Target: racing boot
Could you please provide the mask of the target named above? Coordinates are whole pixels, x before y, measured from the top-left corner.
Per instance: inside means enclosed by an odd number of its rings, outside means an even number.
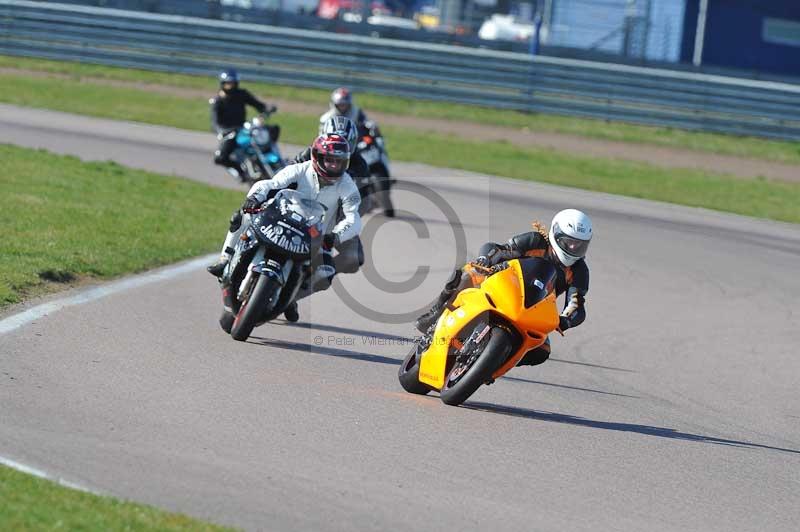
[[[430,309],[424,314],[418,317],[415,322],[415,326],[417,330],[424,334],[435,324],[445,307],[452,294],[445,289]]]
[[[293,323],[297,322],[299,320],[299,316],[298,305],[296,301],[294,301],[288,305],[284,311],[284,316],[287,321]]]
[[[224,251],[215,263],[207,267],[207,271],[216,277],[220,279],[222,278],[226,267],[230,261],[234,251],[231,247],[226,247]]]
[[[229,231],[226,236],[220,257],[216,262],[207,268],[207,271],[216,277],[222,279],[226,267],[235,252],[234,245],[238,239],[240,234],[240,230],[242,225],[243,215],[241,210],[235,210],[230,219]]]
[[[458,290],[461,278],[461,269],[454,271],[438,298],[429,311],[417,318],[415,325],[418,331],[424,334],[434,325],[443,311],[449,300],[454,297]]]

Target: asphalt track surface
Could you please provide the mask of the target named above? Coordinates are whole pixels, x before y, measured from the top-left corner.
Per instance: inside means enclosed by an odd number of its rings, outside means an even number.
[[[300,325],[278,322],[260,327],[248,343],[234,342],[218,328],[219,296],[215,281],[203,270],[59,311],[0,337],[0,454],[102,492],[254,530],[796,530],[800,517],[800,319],[795,308],[799,293],[800,227],[630,199],[412,165],[394,165],[395,174],[409,185],[394,194],[402,219],[387,221],[377,215],[367,220],[369,263],[362,273],[337,280],[338,287],[302,302]],[[342,291],[375,310],[400,315],[428,303],[458,258],[457,236],[462,228],[470,254],[486,239],[502,239],[567,205],[587,210],[595,220],[596,236],[590,251],[592,282],[585,325],[553,339],[554,358],[538,368],[518,368],[459,408],[446,407],[436,398],[405,395],[395,374],[413,328],[401,319],[371,315],[342,300]],[[0,140],[169,172],[221,185],[231,184],[208,161],[214,139],[202,134],[0,107]],[[434,200],[438,193],[461,220],[455,229]],[[376,272],[398,285],[375,287]],[[416,268],[429,265],[427,277]]]

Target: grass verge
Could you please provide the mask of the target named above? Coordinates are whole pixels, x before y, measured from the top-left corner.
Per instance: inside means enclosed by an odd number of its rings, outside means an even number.
[[[168,513],[149,506],[122,501],[111,497],[103,497],[62,487],[52,482],[21,473],[0,465],[0,529],[20,532],[50,530],[94,531],[226,531],[232,529],[205,523],[181,514]]]
[[[558,152],[540,149],[522,149],[505,143],[494,143],[490,146],[452,138],[445,144],[442,139],[390,129],[386,134],[403,150],[399,150],[404,156],[408,154],[415,161],[444,167],[461,169],[633,197],[667,202],[795,223],[800,223],[800,183],[775,182],[762,179],[741,179],[694,170],[674,170],[633,162],[568,156]]]
[[[465,121],[541,131],[569,134],[600,139],[649,144],[789,163],[800,163],[800,143],[768,140],[752,137],[740,137],[722,134],[695,132],[671,128],[642,126],[617,122],[542,114],[532,114],[467,105],[392,97],[366,93],[358,95],[358,101],[366,109],[387,113]],[[0,66],[70,75],[75,81],[85,78],[99,78],[203,89],[213,93],[215,81],[210,77],[173,74],[78,63],[5,56],[0,56]],[[330,92],[316,89],[308,89],[254,82],[247,84],[250,89],[266,98],[272,97],[318,104],[322,110],[327,104]],[[3,101],[9,96],[4,90]]]
[[[4,233],[0,243],[0,308],[19,301],[23,298],[63,288],[64,283],[73,283],[88,278],[105,278],[143,270],[214,251],[223,238],[231,211],[241,203],[242,193],[126,168],[114,163],[83,162],[76,158],[56,155],[43,151],[0,145],[0,225]]]
[[[421,133],[404,128],[384,127],[393,159],[421,162],[441,167],[456,168],[515,178],[532,180],[642,198],[695,206],[796,223],[800,222],[800,183],[792,183],[739,179],[697,170],[669,169],[634,162],[573,156],[561,152],[535,148],[520,148],[504,142],[479,143],[439,134]],[[0,99],[22,105],[55,109],[90,115],[146,122],[196,130],[208,130],[207,104],[203,100],[122,87],[92,84],[72,79],[22,77],[0,78]],[[313,138],[317,122],[315,116],[284,113],[279,116],[285,141],[304,145]]]

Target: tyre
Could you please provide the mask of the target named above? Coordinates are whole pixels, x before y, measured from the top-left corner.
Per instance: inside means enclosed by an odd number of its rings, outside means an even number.
[[[359,206],[359,214],[363,216],[373,210],[374,196],[374,189],[372,184],[366,184],[361,183],[359,187],[359,191],[361,198],[361,202]]]
[[[445,379],[445,383],[440,393],[440,397],[445,404],[456,406],[464,402],[482,385],[491,379],[492,374],[506,359],[512,346],[512,337],[507,331],[498,327],[492,327],[489,340],[485,344],[482,352],[465,364],[456,364]]]
[[[251,291],[249,296],[243,301],[232,325],[231,332],[231,336],[238,341],[246,341],[259,319],[264,313],[274,292],[279,286],[277,282],[266,275],[261,274],[256,282],[255,286]]]
[[[379,168],[374,174],[376,177],[376,190],[375,194],[376,202],[384,211],[387,216],[394,217],[394,209],[390,194],[391,184],[391,179],[385,169],[381,164]]]
[[[223,312],[219,319],[219,323],[221,327],[226,333],[230,334],[233,324],[235,320],[235,316],[233,313],[223,310]]]
[[[402,362],[398,372],[398,378],[401,385],[405,391],[414,394],[425,395],[431,391],[431,387],[419,381],[420,360],[418,354],[422,350],[422,346],[417,342],[415,342],[409,353]]]

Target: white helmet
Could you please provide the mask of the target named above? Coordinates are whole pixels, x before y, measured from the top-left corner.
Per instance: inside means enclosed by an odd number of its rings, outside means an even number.
[[[573,209],[567,209],[559,212],[553,217],[549,233],[550,244],[561,263],[565,266],[571,266],[579,260],[585,257],[592,235],[592,223],[589,217],[581,211]]]

